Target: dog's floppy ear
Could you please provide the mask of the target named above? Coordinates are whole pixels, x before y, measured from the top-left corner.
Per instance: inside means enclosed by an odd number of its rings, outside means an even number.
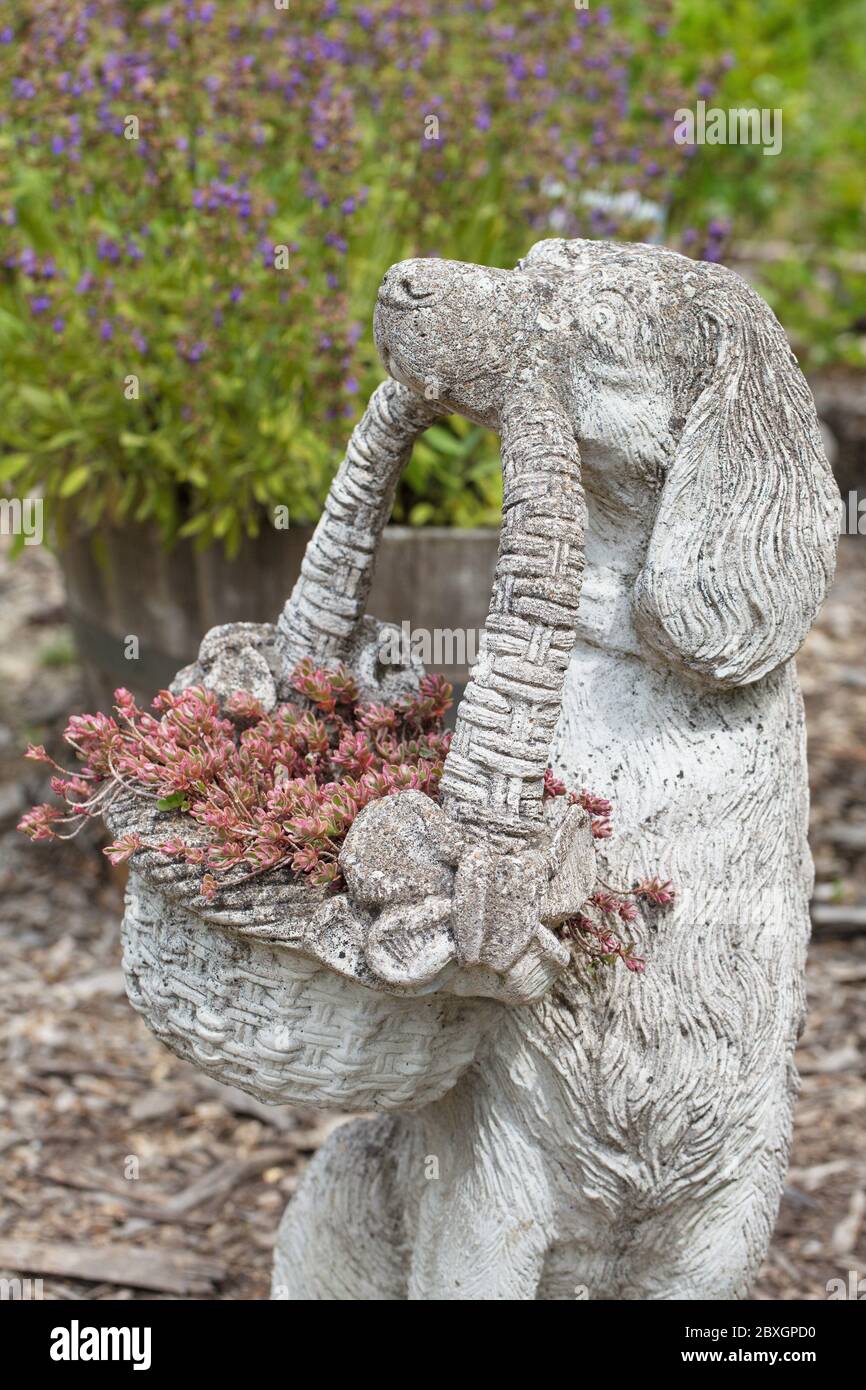
[[[645,563],[635,589],[635,616],[641,635],[661,656],[709,682],[735,686],[757,681],[791,657],[803,642],[833,577],[839,528],[840,495],[823,450],[813,399],[779,323],[761,298],[735,274],[710,266],[685,315],[697,337],[684,408],[686,416],[676,453],[663,487]]]

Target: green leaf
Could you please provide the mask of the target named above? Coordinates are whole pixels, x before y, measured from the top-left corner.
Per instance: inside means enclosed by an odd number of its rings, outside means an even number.
[[[146,446],[149,441],[149,437],[126,430],[122,430],[119,435],[119,442],[125,449],[132,450],[138,449]]]
[[[178,533],[182,538],[186,538],[196,536],[206,530],[211,525],[211,516],[206,512],[202,511],[192,518],[183,524]]]
[[[90,479],[92,470],[89,464],[81,464],[71,470],[64,478],[59,489],[59,496],[66,499],[81,490]]]
[[[59,432],[51,437],[43,446],[44,452],[53,452],[65,448],[74,443],[84,440],[86,436],[81,429],[68,429]]]
[[[16,476],[30,461],[30,454],[18,452],[0,455],[0,481],[6,481]]]
[[[431,503],[424,502],[414,504],[410,511],[408,520],[410,525],[417,526],[422,526],[429,523],[433,518],[435,514],[435,510]]]
[[[57,404],[52,394],[48,391],[26,382],[18,384],[17,392],[19,400],[25,404],[31,412],[42,418],[55,415],[57,410]]]
[[[463,448],[462,443],[452,432],[441,426],[433,425],[424,434],[425,441],[438,452],[453,456],[461,454]]]
[[[190,808],[184,792],[180,791],[163,798],[158,799],[156,808],[160,811],[167,811],[175,809],[186,810]]]

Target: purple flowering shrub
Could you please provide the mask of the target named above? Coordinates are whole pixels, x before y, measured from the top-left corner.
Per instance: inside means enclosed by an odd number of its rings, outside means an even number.
[[[228,701],[223,718],[214,692],[196,686],[176,694],[162,690],[152,703],[153,713],[141,710],[128,690],[116,690],[115,714],[72,715],[63,736],[80,764],[74,772],[61,768],[41,746],[28,746],[26,757],[55,768],[50,787],[61,804],[43,803],[25,814],[18,828],[36,842],[69,838],[128,793],[154,801],[158,811],[186,816],[196,832],[190,840],[177,836],[149,841],[135,832],[104,849],[112,864],[122,863],[142,849],[151,849],[201,870],[200,894],[207,903],[217,897],[221,877],[233,885],[281,869],[313,885],[340,888],[339,849],[355,817],[369,802],[412,788],[435,799],[451,737],[441,722],[451,702],[451,687],[438,675],[423,676],[418,693],[390,706],[360,703],[354,677],[342,667],[327,671],[307,659],[297,665],[290,680],[300,702],[282,704],[268,714],[253,696],[238,694]],[[653,877],[625,893],[600,885],[581,913],[565,924],[564,932],[594,964],[622,960],[631,971],[644,968],[632,942],[623,940],[619,929],[637,919],[636,897],[663,907],[673,901],[671,885]],[[609,837],[611,803],[588,792],[572,793],[547,770],[544,796],[567,796],[589,813],[594,837]]]
[[[614,25],[609,7],[533,6],[483,0],[452,6],[441,0],[237,6],[190,0],[143,4],[106,0],[21,0],[0,23],[0,239],[0,343],[5,365],[0,390],[0,476],[21,491],[43,488],[54,523],[71,513],[86,527],[129,517],[154,521],[168,540],[180,533],[236,545],[282,504],[296,523],[316,519],[350,419],[381,375],[369,332],[370,307],[384,266],[408,254],[437,255],[508,265],[541,234],[655,236],[691,153],[673,142],[671,112],[695,93],[676,90],[677,51],[669,32],[673,0],[646,0]],[[495,441],[462,425],[441,427],[420,445],[397,496],[398,520],[498,524],[500,495]]]

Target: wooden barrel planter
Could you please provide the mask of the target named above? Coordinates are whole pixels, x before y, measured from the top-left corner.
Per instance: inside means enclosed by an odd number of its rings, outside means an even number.
[[[187,540],[166,551],[152,526],[126,525],[68,539],[59,554],[66,584],[69,619],[84,667],[88,698],[102,709],[120,684],[143,698],[168,685],[178,668],[194,659],[204,632],[218,624],[240,621],[265,622],[274,620],[297,578],[312,528],[264,529],[257,538],[245,540],[236,558],[228,559],[220,546],[199,550]],[[425,667],[444,673],[461,694],[486,615],[498,547],[498,531],[491,529],[416,528],[388,526],[383,533],[370,598],[370,610],[413,636]]]

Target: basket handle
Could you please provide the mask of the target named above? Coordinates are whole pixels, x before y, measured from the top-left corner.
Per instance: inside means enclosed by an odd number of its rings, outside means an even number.
[[[278,621],[278,646],[291,665],[308,655],[318,662],[333,664],[344,656],[365,613],[380,537],[391,513],[397,481],[417,438],[442,411],[391,377],[377,387],[350,438],[344,458],[330,488],[322,516],[306,549],[298,579]]]
[[[455,732],[441,782],[442,804],[459,822],[526,840],[543,822],[544,775],[560,711],[566,670],[574,643],[584,557],[585,504],[580,477],[580,457],[568,415],[551,393],[515,400],[504,407],[502,418],[503,520],[493,590],[480,653],[458,710]],[[343,658],[365,613],[380,538],[391,512],[396,484],[419,435],[442,413],[440,409],[390,377],[377,388],[355,429],[302,562],[301,573],[278,621],[278,643],[293,664],[306,655],[328,665]]]
[[[585,502],[581,483],[579,451],[567,413],[553,393],[519,394],[504,407],[501,422],[503,486],[503,519],[492,596],[480,653],[459,707],[455,732],[441,782],[442,804],[460,822],[512,838],[529,839],[543,822],[544,775],[560,713],[565,676],[576,637],[576,622],[584,561]]]

